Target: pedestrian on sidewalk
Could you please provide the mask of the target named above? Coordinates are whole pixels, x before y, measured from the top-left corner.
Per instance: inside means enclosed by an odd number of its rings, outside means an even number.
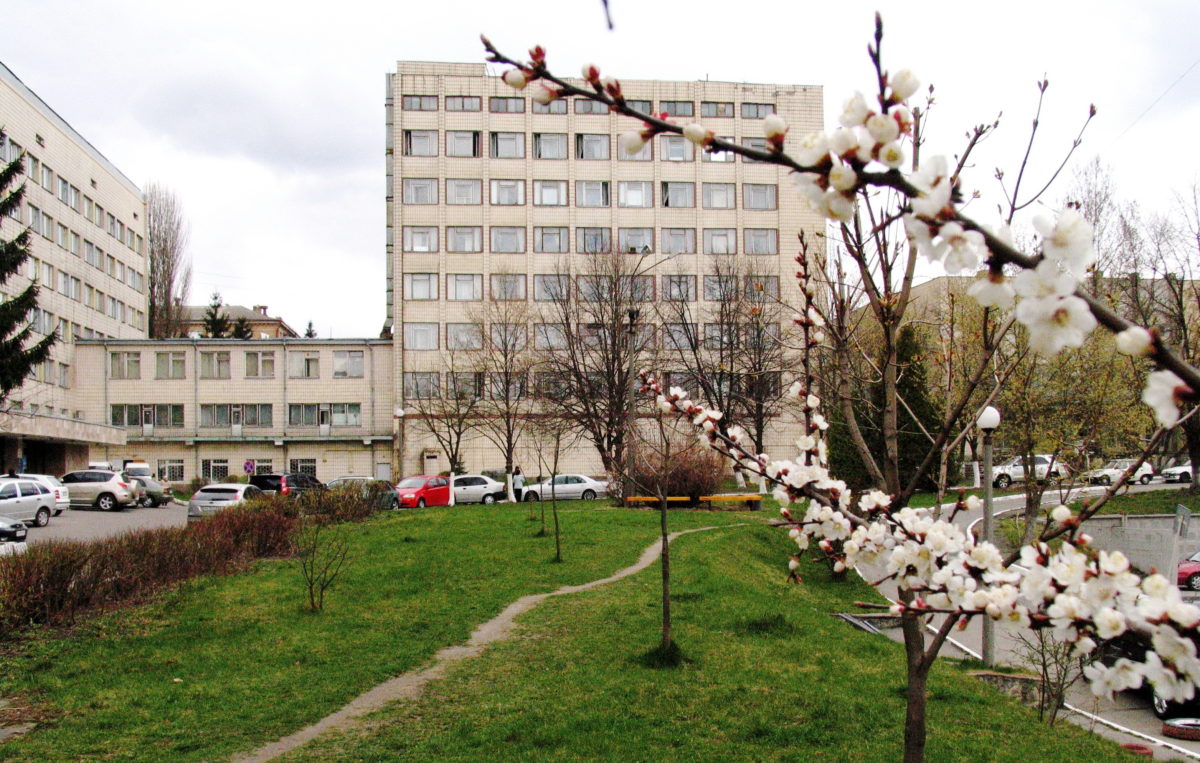
[[[514,497],[516,502],[521,502],[522,498],[523,488],[525,480],[520,465],[514,468],[512,479]]]

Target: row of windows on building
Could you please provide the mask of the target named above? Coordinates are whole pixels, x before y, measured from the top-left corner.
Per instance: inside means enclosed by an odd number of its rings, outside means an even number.
[[[230,458],[201,459],[200,478],[212,482],[222,482],[230,476]],[[185,465],[183,459],[158,459],[157,464],[159,479],[178,483],[186,480]],[[293,458],[288,460],[288,473],[302,473],[316,477],[317,458]],[[253,456],[248,460],[254,462],[254,474],[275,474],[274,459]],[[240,469],[244,461],[240,459],[233,459]]]
[[[231,379],[233,352],[228,349],[198,352],[199,379]],[[187,351],[154,351],[154,379],[187,379]],[[109,353],[109,379],[142,379],[142,351],[113,351]],[[253,350],[244,352],[243,379],[270,379],[276,376],[276,352],[272,350]],[[289,378],[317,379],[321,376],[319,351],[287,351],[287,370]],[[333,378],[364,378],[364,351],[332,351]]]
[[[624,276],[619,282],[606,275],[538,274],[531,276],[504,273],[488,275],[490,299],[497,301],[527,301],[532,293],[533,301],[562,302],[575,299],[587,302],[600,302],[615,299],[630,302],[650,302],[658,299],[655,275]],[[728,303],[738,298],[740,292],[747,299],[754,301],[776,300],[779,296],[779,277],[771,275],[747,275],[742,278],[743,291],[739,292],[738,276],[734,275],[707,275],[702,277],[704,300]],[[481,301],[483,297],[483,274],[446,274],[446,299],[453,301]],[[439,300],[439,273],[406,273],[403,277],[404,299],[418,301]],[[698,275],[659,275],[662,289],[661,299],[665,301],[697,301]]]
[[[83,216],[110,236],[138,254],[144,254],[144,240],[133,228],[94,201],[66,178],[55,172],[31,153],[25,152],[24,169],[31,183],[54,195],[66,206]],[[21,157],[23,148],[5,135],[0,149],[5,161],[11,162]],[[97,187],[96,181],[91,180],[92,188]]]
[[[525,159],[529,143],[532,147],[531,158],[543,160],[610,160],[613,156],[622,161],[653,161],[656,155],[659,160],[670,162],[692,162],[695,158],[695,143],[680,135],[660,135],[655,142],[648,141],[635,153],[614,148],[613,135],[600,133],[558,133],[538,132],[527,134],[523,132],[462,130],[446,130],[444,139],[440,138],[438,129],[404,129],[402,133],[402,155],[409,157],[438,157],[442,142],[446,158],[481,158],[484,154],[484,138],[487,137],[487,155],[494,159]],[[728,151],[705,149],[700,152],[702,162],[730,163],[735,161],[737,155]],[[740,140],[742,146],[762,151],[767,150],[768,144],[764,137],[743,136]],[[735,144],[740,141],[735,135],[720,135],[719,139]],[[758,163],[758,160],[742,157],[743,162]]]
[[[561,389],[561,380],[553,372],[533,372],[526,374],[514,374],[505,380],[479,372],[439,372],[417,371],[404,373],[404,399],[409,400],[417,399],[460,398],[476,399],[487,395],[495,399],[519,399],[551,397]],[[765,397],[778,396],[781,390],[781,374],[777,372],[765,372],[753,375],[726,373],[711,381],[731,392],[737,390]],[[695,377],[684,371],[663,371],[658,377],[668,384],[694,390],[698,388]]]
[[[61,223],[55,223],[54,219],[30,203],[28,223],[31,229],[61,248],[82,259],[94,268],[141,293],[146,291],[146,278],[141,272],[105,252],[89,240],[84,239]],[[19,210],[14,216],[19,222]]]
[[[654,111],[652,100],[626,98],[626,106],[643,114],[664,114],[670,117],[695,117],[695,100],[659,100],[658,111]],[[493,96],[488,98],[489,111],[493,113],[524,113],[526,109],[526,98],[516,96]],[[439,109],[439,95],[408,94],[401,97],[402,111],[435,111]],[[700,116],[706,118],[734,118],[738,103],[720,101],[700,101]],[[482,96],[445,96],[445,111],[478,112],[482,110]],[[751,102],[741,102],[740,107],[742,119],[761,119],[775,113],[775,105],[771,103]],[[575,98],[575,114],[610,114],[610,109],[606,104],[582,98]],[[567,114],[567,99],[558,99],[546,104],[531,100],[533,113],[552,114]]]
[[[274,405],[270,403],[198,404],[196,425],[201,428],[229,428],[233,426],[252,428],[272,428],[276,426],[274,419]],[[110,409],[110,424],[117,427],[133,427],[152,426],[157,429],[179,429],[185,427],[185,405],[176,403],[154,404],[111,404]],[[333,426],[338,427],[362,426],[362,403],[299,403],[287,405],[287,427]]]
[[[123,301],[98,289],[65,271],[55,269],[50,263],[29,256],[24,265],[23,274],[31,280],[36,280],[46,289],[52,289],[69,298],[82,303],[86,307],[120,322],[145,331],[146,319],[144,311],[128,305]],[[75,338],[104,337],[102,333],[76,327],[75,331],[68,331],[69,325],[64,326],[64,320],[59,320],[60,340],[68,342]],[[52,314],[42,311],[42,315],[34,317],[34,329],[47,335],[55,326]]]
[[[639,351],[663,350],[686,350],[694,348],[717,350],[753,345],[759,347],[775,344],[780,338],[780,324],[764,321],[741,326],[719,323],[700,324],[688,322],[638,325],[635,342]],[[530,349],[529,336],[531,327],[520,323],[490,323],[486,334],[481,323],[446,323],[445,328],[445,350],[483,350],[485,336],[491,348],[501,352],[519,352]],[[580,322],[572,338],[565,323],[533,323],[533,350],[561,350],[572,346],[571,339],[576,338],[580,347],[604,346],[609,328],[607,324]],[[440,350],[441,323],[405,322],[404,327],[404,350]]]
[[[632,180],[616,182],[615,206],[622,208],[655,208],[654,181]],[[579,180],[575,182],[574,206],[586,208],[604,208],[613,206],[612,182],[607,180]],[[658,203],[663,209],[696,208],[695,182],[687,181],[660,181]],[[445,182],[445,204],[450,205],[482,205],[483,180],[447,178]],[[526,202],[526,181],[521,179],[490,179],[489,200],[492,206],[524,206]],[[567,180],[532,180],[532,206],[565,207],[570,205]],[[434,178],[403,178],[402,183],[402,200],[405,205],[438,205],[438,180]],[[737,209],[737,187],[735,183],[703,182],[701,186],[701,207],[705,209]],[[777,184],[742,183],[742,208],[748,210],[774,210],[778,208]]]
[[[617,228],[616,252],[628,253],[697,254],[697,233],[695,228],[661,228],[656,236],[655,229],[650,227]],[[527,228],[518,226],[491,226],[488,231],[489,252],[501,254],[522,254],[528,251]],[[450,253],[482,253],[484,236],[482,226],[445,226],[445,252]],[[402,250],[412,253],[440,253],[439,228],[435,226],[402,226]],[[582,254],[608,253],[613,251],[613,229],[606,227],[581,227],[575,227],[575,252]],[[537,253],[570,253],[571,238],[567,227],[535,226],[533,230],[532,252]],[[704,228],[700,238],[703,253],[717,255],[738,254],[738,228]],[[742,228],[744,252],[750,255],[772,255],[778,253],[778,230],[773,228]]]
[[[34,403],[12,398],[7,404],[12,411],[36,415],[55,416],[77,420],[84,420],[83,410],[76,410],[72,411],[66,408],[59,408],[43,403]]]

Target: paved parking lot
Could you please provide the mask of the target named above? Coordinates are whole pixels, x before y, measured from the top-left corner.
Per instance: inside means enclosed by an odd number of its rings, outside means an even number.
[[[187,525],[186,505],[174,502],[158,508],[127,508],[118,512],[107,512],[94,508],[71,508],[51,520],[45,528],[30,527],[27,542],[33,544],[52,539],[88,540],[116,535],[130,530]]]

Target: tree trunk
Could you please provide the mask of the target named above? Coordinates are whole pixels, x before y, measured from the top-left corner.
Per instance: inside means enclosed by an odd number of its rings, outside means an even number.
[[[892,495],[897,495],[901,489],[899,470],[898,421],[897,375],[895,343],[888,330],[885,340],[886,351],[884,356],[882,381],[884,386],[883,407],[881,414],[881,433],[884,447],[883,468],[886,491]]]
[[[670,593],[670,567],[668,529],[667,508],[668,504],[665,497],[660,497],[661,564],[662,590],[662,632],[661,647],[665,655],[672,644],[671,629]]]
[[[1195,476],[1200,465],[1200,419],[1194,416],[1182,424],[1187,450],[1192,463],[1193,481],[1186,490],[1191,493],[1200,492],[1200,481],[1196,480]]]
[[[925,664],[925,642],[922,618],[912,614],[906,614],[901,617],[905,645],[907,676],[905,728],[904,743],[904,763],[923,763],[925,756],[926,730],[926,691],[929,666]],[[912,594],[905,596],[902,592],[901,599],[911,602]]]
[[[562,563],[561,543],[559,519],[557,508],[557,501],[553,499],[553,490],[552,493],[552,509],[555,533],[556,556],[555,561]]]

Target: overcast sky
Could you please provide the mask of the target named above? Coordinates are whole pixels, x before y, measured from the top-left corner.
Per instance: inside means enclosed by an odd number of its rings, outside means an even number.
[[[264,304],[299,330],[311,319],[320,336],[376,336],[384,319],[384,75],[398,59],[481,62],[480,31],[512,56],[539,42],[547,48],[552,69],[573,76],[588,59],[608,73],[632,79],[699,79],[824,85],[827,125],[835,121],[843,100],[855,89],[870,90],[871,70],[865,53],[876,5],[847,0],[837,3],[610,0],[616,30],[606,30],[600,0],[313,2],[306,0],[40,0],[6,4],[0,35],[2,61],[137,183],[159,180],[178,193],[190,222],[194,304],[219,289],[229,304]],[[1200,46],[1200,2],[1042,2],[893,4],[885,13],[884,64],[893,69],[908,67],[936,87],[937,102],[928,150],[953,154],[967,128],[1003,113],[1000,132],[980,150],[967,184],[993,192],[993,168],[1018,166],[1036,103],[1035,83],[1045,74],[1050,81],[1030,183],[1038,183],[1058,163],[1094,102],[1099,110],[1073,165],[1099,154],[1113,169],[1121,193],[1154,210],[1169,210],[1173,193],[1191,185],[1200,171]]]

